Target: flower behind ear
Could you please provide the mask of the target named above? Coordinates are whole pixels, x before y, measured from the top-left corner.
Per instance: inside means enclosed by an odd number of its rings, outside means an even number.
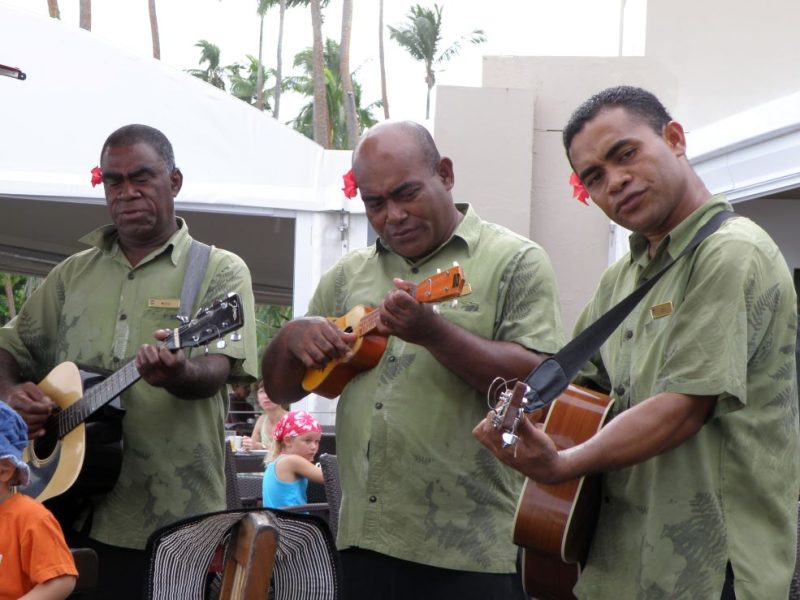
[[[356,180],[352,169],[343,175],[344,186],[342,189],[345,195],[348,199],[352,198],[356,196],[358,192],[358,188]]]
[[[570,176],[569,181],[573,189],[573,197],[584,204],[588,205],[587,199],[591,197],[590,196],[579,177],[574,171]]]
[[[95,166],[91,171],[91,176],[92,174],[91,180],[92,188],[103,182],[102,175],[102,170],[99,166]]]

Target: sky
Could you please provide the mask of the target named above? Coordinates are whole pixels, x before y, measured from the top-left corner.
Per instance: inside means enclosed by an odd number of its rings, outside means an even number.
[[[436,3],[443,8],[443,26],[442,49],[475,29],[483,29],[488,40],[482,45],[462,45],[462,52],[436,71],[437,83],[447,85],[480,86],[482,57],[493,55],[611,56],[620,54],[621,12],[624,6],[623,54],[643,54],[646,0],[492,0],[488,2],[473,0],[440,0]],[[194,46],[202,38],[220,47],[222,65],[245,61],[246,54],[258,54],[259,20],[256,12],[257,0],[157,0],[162,62],[181,70],[199,68],[200,49]],[[147,4],[146,0],[92,0],[92,33],[107,42],[144,56],[152,54]],[[414,60],[385,33],[384,42],[390,115],[394,119],[424,120],[426,88],[424,66]],[[353,0],[353,29],[351,41],[351,65],[363,90],[362,105],[381,99],[378,54],[378,0]],[[293,55],[312,44],[310,10],[296,7],[286,12],[283,54],[284,73],[291,74]],[[412,4],[433,7],[433,0],[384,0],[384,24],[395,26],[403,25]],[[278,7],[267,12],[264,31],[264,62],[267,67],[275,67],[278,26]],[[341,0],[331,0],[324,12],[323,35],[339,41],[341,29]],[[0,0],[2,4],[47,16],[47,0]],[[65,26],[78,27],[78,0],[59,0],[61,19]],[[280,120],[285,122],[294,116],[306,99],[283,95]],[[382,109],[375,109],[372,114],[382,120]]]

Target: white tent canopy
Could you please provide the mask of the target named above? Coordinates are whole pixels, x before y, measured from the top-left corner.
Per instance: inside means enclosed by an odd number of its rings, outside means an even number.
[[[108,221],[102,189],[90,186],[90,169],[98,164],[101,145],[112,130],[129,123],[144,123],[162,130],[173,143],[177,163],[184,174],[184,186],[175,203],[179,214],[186,217],[194,237],[240,254],[251,268],[257,301],[290,304],[294,293],[296,309],[301,309],[320,272],[347,248],[354,230],[360,246],[367,240],[362,205],[343,198],[341,176],[349,167],[349,152],[328,151],[265,114],[202,81],[152,59],[134,56],[96,40],[89,32],[0,5],[0,63],[19,68],[28,76],[24,81],[0,76],[0,266],[1,270],[44,274],[57,261],[82,247],[76,240],[94,227]]]

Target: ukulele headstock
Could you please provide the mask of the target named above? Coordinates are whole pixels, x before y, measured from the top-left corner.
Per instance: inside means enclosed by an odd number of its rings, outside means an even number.
[[[435,302],[455,298],[470,293],[471,289],[464,276],[463,269],[455,262],[453,266],[443,271],[437,270],[436,274],[428,278],[416,285],[413,295],[418,302]]]

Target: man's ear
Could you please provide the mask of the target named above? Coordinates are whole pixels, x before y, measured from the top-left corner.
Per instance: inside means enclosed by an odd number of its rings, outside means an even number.
[[[664,126],[663,138],[677,156],[685,156],[686,152],[686,140],[684,131],[682,125],[675,121],[671,121]]]
[[[443,184],[448,191],[454,186],[454,173],[452,160],[446,157],[442,157],[437,165],[436,172],[442,180]]]
[[[182,187],[183,177],[182,173],[179,168],[175,167],[171,173],[170,178],[173,196],[176,197],[180,191]]]

